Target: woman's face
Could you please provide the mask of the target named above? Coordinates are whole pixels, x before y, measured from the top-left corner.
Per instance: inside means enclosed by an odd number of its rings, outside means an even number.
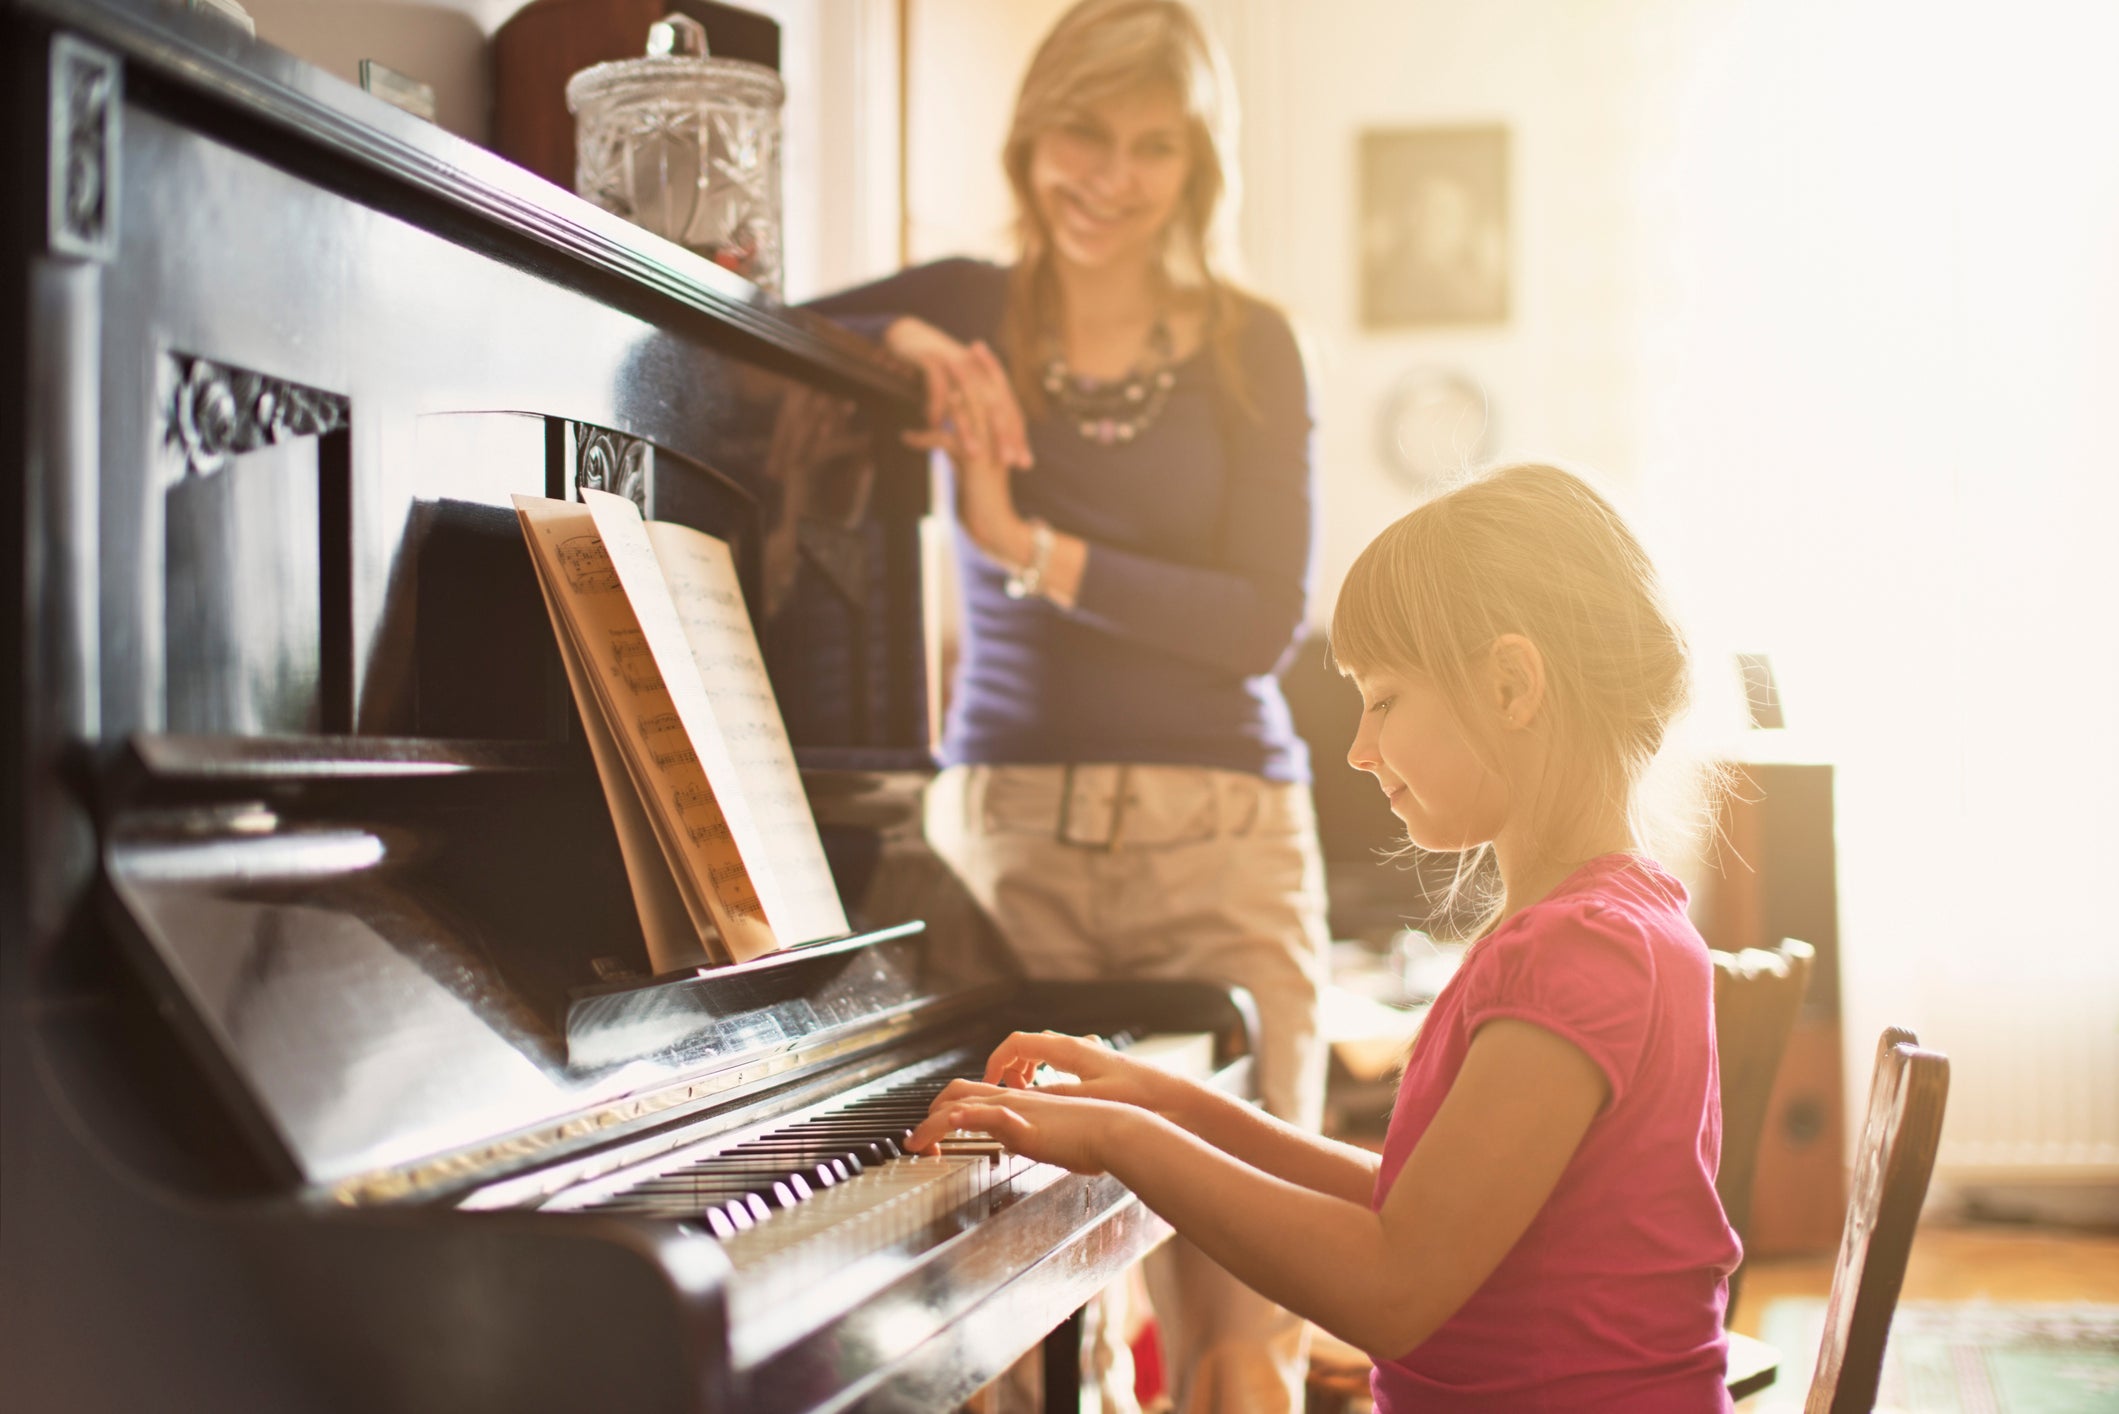
[[[1075,266],[1092,269],[1150,260],[1159,252],[1164,230],[1177,213],[1191,170],[1186,118],[1175,94],[1164,88],[1152,87],[1099,102],[1040,134],[1032,145],[1029,173],[1033,201],[1059,257]]]
[[[1363,702],[1363,715],[1347,759],[1351,765],[1376,777],[1394,814],[1406,825],[1409,840],[1425,849],[1454,853],[1493,840],[1506,822],[1510,793],[1505,780],[1486,763],[1451,710],[1443,692],[1426,674],[1411,670],[1378,670],[1353,674]]]

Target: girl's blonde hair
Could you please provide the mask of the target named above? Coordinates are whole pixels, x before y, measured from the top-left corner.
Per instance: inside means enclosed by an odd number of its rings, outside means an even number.
[[[1194,10],[1182,0],[1082,0],[1061,17],[1041,43],[1024,75],[1003,152],[1003,165],[1015,202],[1017,255],[1000,334],[1018,399],[1032,418],[1043,413],[1046,399],[1039,380],[1043,337],[1059,327],[1060,293],[1051,265],[1051,242],[1030,186],[1032,154],[1037,139],[1107,99],[1160,89],[1174,94],[1185,116],[1189,175],[1164,245],[1162,274],[1168,289],[1202,303],[1209,349],[1221,384],[1245,410],[1251,406],[1241,374],[1238,339],[1243,313],[1242,297],[1220,275],[1231,262],[1230,226],[1237,195],[1235,102],[1225,58]]]
[[[1491,470],[1427,502],[1387,528],[1358,556],[1341,589],[1330,630],[1331,651],[1344,672],[1415,669],[1436,683],[1476,751],[1489,752],[1498,739],[1497,714],[1477,700],[1474,673],[1498,637],[1517,633],[1537,645],[1547,680],[1540,719],[1550,733],[1551,759],[1563,764],[1531,806],[1532,838],[1556,841],[1582,812],[1616,803],[1643,844],[1666,847],[1679,828],[1699,824],[1702,776],[1693,770],[1686,806],[1675,808],[1678,796],[1651,807],[1643,786],[1675,723],[1691,702],[1692,669],[1687,645],[1649,556],[1611,503],[1581,477],[1549,465],[1521,464]],[[1483,855],[1482,849],[1460,862],[1451,901],[1455,903]]]

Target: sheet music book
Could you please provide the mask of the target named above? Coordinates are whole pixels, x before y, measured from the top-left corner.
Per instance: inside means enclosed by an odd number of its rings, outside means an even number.
[[[617,833],[655,972],[756,957],[781,947],[844,935],[849,931],[726,544],[688,526],[643,521],[632,501],[586,489],[582,505],[521,495],[514,498]]]

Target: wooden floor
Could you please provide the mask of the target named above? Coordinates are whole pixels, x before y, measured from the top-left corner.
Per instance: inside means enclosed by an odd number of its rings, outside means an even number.
[[[2119,1232],[2087,1232],[2020,1225],[1950,1225],[1929,1222],[1916,1235],[1901,1296],[1902,1301],[2025,1303],[2119,1303]],[[1781,1297],[1825,1297],[1829,1293],[1833,1261],[1828,1257],[1793,1259],[1762,1259],[1748,1264],[1731,1328],[1757,1337],[1766,1307]],[[1783,1368],[1774,1390],[1736,1406],[1744,1414],[1769,1402],[1780,1405],[1798,1395],[1810,1372]]]
[[[2077,1302],[2119,1303],[2119,1233],[2091,1233],[2018,1225],[1938,1225],[1923,1225],[1915,1238],[1901,1299],[1909,1301]],[[1755,1336],[1766,1306],[1779,1297],[1828,1295],[1833,1263],[1831,1257],[1758,1261],[1747,1265],[1733,1328]]]

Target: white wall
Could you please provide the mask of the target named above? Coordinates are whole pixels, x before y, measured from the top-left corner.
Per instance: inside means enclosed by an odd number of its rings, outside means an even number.
[[[386,0],[241,0],[257,27],[257,37],[357,85],[360,59],[373,59],[436,90],[436,123],[459,135],[483,144],[489,129],[489,88],[485,49],[487,34],[472,3],[404,4]]]
[[[2106,71],[2119,45],[2119,9],[2057,0],[1909,7],[1880,0],[1731,0],[1690,9],[1665,140],[1643,155],[1657,178],[1662,279],[1650,286],[1635,410],[1644,485],[1721,568],[1712,581],[1725,623],[1776,654],[1792,699],[1838,769],[1846,1030],[1856,1071],[1862,1038],[1901,1020],[1953,1055],[1953,1086],[1941,1165],[1955,1179],[2119,1176],[2119,959],[2105,895],[2119,849],[2119,741],[2111,725],[2119,684],[2119,566],[2110,549],[2119,503],[2119,435],[2109,411],[2119,365],[2119,99]]]
[[[1643,70],[1657,62],[1656,4],[1620,9],[1572,0],[1348,0],[1302,5],[1285,0],[1215,0],[1206,7],[1229,46],[1243,101],[1246,196],[1242,227],[1255,285],[1287,308],[1312,341],[1323,447],[1325,536],[1317,614],[1325,616],[1347,564],[1382,526],[1415,504],[1414,494],[1394,483],[1382,460],[1377,420],[1388,390],[1415,368],[1438,366],[1469,373],[1488,393],[1496,458],[1554,457],[1589,465],[1623,486],[1635,480],[1634,362],[1627,353],[1642,301],[1637,263],[1642,215],[1633,201]],[[1358,321],[1357,144],[1363,130],[1490,123],[1509,128],[1511,165],[1511,319],[1505,324],[1366,333]]]
[[[907,184],[907,254],[913,263],[959,254],[1006,260],[1012,252],[1012,208],[1001,166],[1001,150],[1022,72],[1039,39],[1072,0],[903,0],[908,7]]]

